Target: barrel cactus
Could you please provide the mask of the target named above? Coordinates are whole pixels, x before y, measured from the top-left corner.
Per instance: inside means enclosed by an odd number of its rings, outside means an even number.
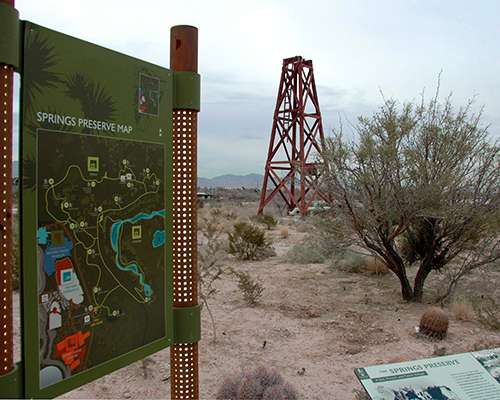
[[[234,376],[225,379],[219,388],[216,398],[222,400],[298,400],[298,394],[294,387],[283,379],[279,373],[273,370],[270,370],[264,367],[260,367],[254,370],[243,372]]]
[[[447,335],[449,324],[449,315],[442,309],[438,307],[433,307],[426,310],[422,315],[420,320],[419,329],[419,334],[424,337],[436,339],[444,339]]]

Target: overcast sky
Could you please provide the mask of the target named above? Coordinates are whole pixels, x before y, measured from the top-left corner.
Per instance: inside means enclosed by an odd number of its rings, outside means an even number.
[[[452,91],[457,108],[476,94],[476,109],[485,105],[483,122],[490,125],[491,136],[500,136],[499,98],[500,94],[500,3],[496,0],[323,0],[319,1],[273,0],[178,0],[133,0],[15,0],[21,18],[168,68],[170,28],[176,25],[193,25],[199,29],[199,72],[202,77],[202,110],[199,116],[199,176],[209,178],[224,174],[264,173],[283,59],[298,55],[312,60],[325,133],[339,125],[339,116],[354,123],[359,115],[370,116],[382,103],[380,91],[387,97],[403,100],[418,99],[424,88],[429,99],[435,92],[438,76],[441,70],[441,99]]]

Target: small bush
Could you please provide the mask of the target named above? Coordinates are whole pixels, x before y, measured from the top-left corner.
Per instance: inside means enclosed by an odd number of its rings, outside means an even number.
[[[250,274],[245,272],[235,271],[233,268],[232,272],[237,276],[238,280],[238,288],[242,293],[245,301],[246,301],[252,306],[256,305],[257,301],[261,296],[262,292],[266,289],[256,279],[252,278]]]
[[[241,373],[225,379],[220,386],[215,399],[223,400],[298,400],[298,393],[294,387],[283,379],[279,373],[273,370],[268,369],[264,367],[260,367],[254,370]]]
[[[277,220],[272,215],[266,214],[260,214],[255,217],[251,218],[260,224],[265,225],[267,231],[275,228],[277,224]]]
[[[284,258],[285,262],[300,264],[312,264],[323,263],[325,260],[325,256],[318,247],[312,247],[305,244],[298,244],[285,254]]]
[[[475,309],[478,319],[480,323],[491,328],[495,330],[500,330],[500,308],[497,304],[493,297],[489,296],[484,297],[485,302],[481,305],[475,305],[474,309]]]
[[[241,260],[255,260],[264,258],[270,254],[265,252],[270,248],[270,242],[265,237],[265,232],[250,224],[242,222],[238,222],[233,225],[233,233],[228,233],[229,247],[229,252]]]

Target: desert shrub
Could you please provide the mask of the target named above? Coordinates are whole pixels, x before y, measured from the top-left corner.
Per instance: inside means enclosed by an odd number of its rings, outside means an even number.
[[[202,232],[207,242],[198,248],[198,284],[199,294],[203,304],[205,305],[211,319],[214,337],[214,344],[217,340],[215,322],[208,301],[211,296],[217,292],[214,286],[215,281],[219,279],[222,273],[222,261],[227,254],[224,252],[223,243],[220,238],[221,233],[220,226],[223,213],[217,208],[211,210],[209,217],[204,218],[205,226]]]
[[[323,253],[320,248],[316,247],[312,247],[306,244],[298,244],[286,253],[283,258],[285,262],[300,264],[310,264],[321,263],[325,262],[326,257]]]
[[[480,323],[491,328],[495,330],[500,330],[500,308],[497,304],[494,298],[490,296],[485,296],[483,304],[477,304],[474,306],[478,319]]]
[[[238,222],[233,225],[233,233],[228,233],[229,247],[229,252],[241,260],[253,260],[265,258],[269,253],[265,252],[270,248],[270,243],[268,239],[265,238],[265,232],[250,224],[243,222]]]
[[[238,279],[238,289],[242,292],[244,299],[248,303],[253,306],[256,304],[262,293],[265,289],[262,284],[257,280],[260,278],[253,278],[250,274],[246,272],[238,271],[232,269],[232,273],[236,275]]]
[[[220,386],[215,399],[224,400],[298,400],[298,392],[292,385],[285,381],[279,373],[264,367],[260,367],[252,371],[243,372],[225,379]]]
[[[251,220],[253,220],[260,224],[264,225],[266,228],[266,230],[270,230],[276,227],[277,223],[277,220],[272,215],[266,214],[261,214],[251,218]]]

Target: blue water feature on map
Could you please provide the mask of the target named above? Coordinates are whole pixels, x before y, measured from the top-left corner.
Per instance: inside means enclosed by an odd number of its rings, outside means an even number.
[[[165,243],[165,231],[156,231],[154,235],[153,242],[153,247],[155,248],[159,247]]]
[[[73,242],[69,241],[65,236],[63,245],[55,246],[50,245],[46,248],[44,256],[44,261],[43,268],[49,277],[55,272],[55,262],[60,259],[64,258],[69,257],[72,250],[73,250],[74,246]]]
[[[46,227],[42,227],[38,229],[37,234],[38,243],[44,245],[46,245],[49,234],[46,229]]]
[[[121,228],[124,223],[130,223],[134,224],[138,221],[145,219],[146,220],[151,219],[157,216],[165,217],[165,209],[160,211],[155,211],[150,214],[140,213],[132,218],[116,222],[111,227],[111,231],[110,235],[111,245],[116,254],[115,260],[118,268],[124,271],[130,271],[139,276],[140,283],[144,288],[144,292],[147,297],[151,296],[153,292],[150,286],[144,283],[144,277],[139,271],[137,264],[133,263],[125,267],[120,264],[119,257],[118,241],[119,237],[119,233]],[[156,242],[157,233],[162,231],[157,231],[155,234],[155,238],[153,241],[153,246],[157,247],[163,243],[162,243],[157,246],[154,244],[160,242],[161,238]],[[166,234],[163,231],[163,236]],[[163,238],[163,242],[165,239]]]

